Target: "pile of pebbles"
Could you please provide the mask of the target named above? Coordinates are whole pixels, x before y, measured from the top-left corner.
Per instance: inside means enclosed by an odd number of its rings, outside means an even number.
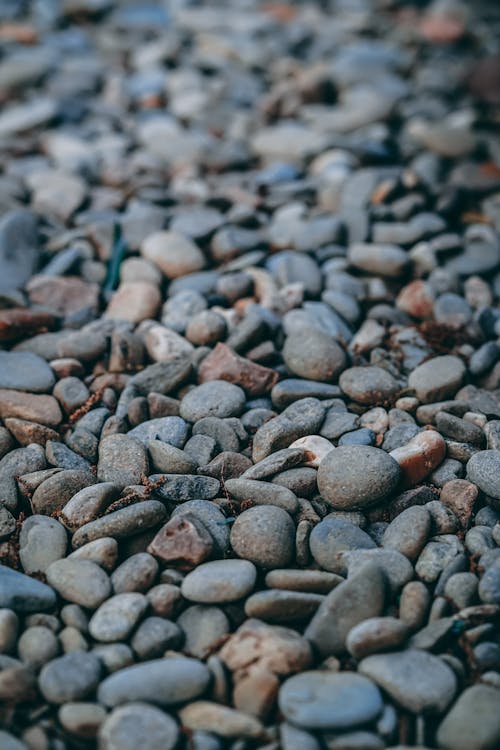
[[[493,750],[500,746],[500,236],[499,40],[500,8],[489,2],[372,0],[311,2],[83,0],[0,0],[0,491],[0,750],[372,750]]]

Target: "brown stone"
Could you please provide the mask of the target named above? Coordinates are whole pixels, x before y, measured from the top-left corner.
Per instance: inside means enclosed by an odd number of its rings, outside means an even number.
[[[49,364],[54,371],[58,379],[72,376],[79,377],[83,376],[85,371],[80,361],[71,357],[65,357],[52,360]]]
[[[61,315],[67,315],[88,308],[95,312],[99,309],[99,286],[94,283],[88,283],[77,277],[59,277],[35,276],[30,281],[27,287],[31,303],[45,307],[52,312]]]
[[[14,390],[0,389],[0,417],[4,420],[10,417],[15,418],[22,419],[53,427],[58,425],[62,420],[63,416],[57,401],[53,396],[47,395],[37,395]]]
[[[0,311],[0,342],[15,342],[28,337],[54,329],[59,319],[53,313],[36,311],[22,308],[14,308]]]
[[[179,586],[168,583],[160,583],[149,590],[146,595],[154,614],[167,619],[172,619],[176,617],[182,606],[183,601]]]
[[[260,719],[266,719],[275,706],[277,696],[280,684],[278,677],[270,671],[262,668],[258,668],[248,675],[242,678],[236,685],[233,692],[233,700],[235,708]]]
[[[261,669],[267,670],[277,675],[285,676],[307,669],[312,663],[312,654],[311,647],[307,640],[295,631],[286,627],[269,625],[256,619],[248,619],[229,639],[219,653],[219,657],[233,673],[234,680],[238,681],[251,672]]]
[[[446,453],[446,444],[442,436],[436,431],[431,429],[419,433],[405,445],[395,449],[389,453],[399,464],[403,474],[405,484],[410,487],[421,481],[444,460]]]
[[[478,496],[478,489],[476,485],[464,479],[455,479],[445,483],[442,488],[440,498],[441,502],[452,510],[460,521],[462,528],[468,528],[476,500]]]
[[[213,538],[199,519],[189,513],[180,516],[174,517],[160,529],[148,547],[148,552],[166,562],[185,570],[190,570],[211,556],[213,549]]]
[[[32,443],[36,443],[45,446],[46,442],[50,440],[55,441],[60,441],[60,436],[56,431],[49,427],[33,422],[16,418],[6,418],[4,421],[5,426],[23,447]]]
[[[209,355],[204,359],[199,368],[198,375],[198,382],[202,383],[213,380],[225,380],[243,388],[248,396],[256,397],[269,392],[276,383],[279,377],[277,372],[271,369],[255,363],[237,354],[229,347],[219,342]]]

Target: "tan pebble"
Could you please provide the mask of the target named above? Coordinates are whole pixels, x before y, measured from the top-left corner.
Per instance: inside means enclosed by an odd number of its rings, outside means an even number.
[[[133,323],[137,323],[147,319],[156,317],[161,301],[161,294],[157,286],[148,282],[142,281],[120,283],[119,287],[111,299],[105,312],[105,317],[117,320],[125,320]]]
[[[399,294],[396,300],[396,306],[401,310],[413,317],[422,320],[432,316],[435,296],[431,287],[427,282],[419,280],[411,282],[404,287]]]
[[[370,429],[377,433],[383,433],[388,429],[389,423],[389,417],[387,411],[381,407],[375,407],[364,413],[360,418],[360,426],[366,428]]]
[[[264,727],[258,719],[240,711],[209,701],[196,701],[179,710],[179,716],[183,726],[190,730],[211,732],[226,738],[258,738],[264,735]]]
[[[317,468],[324,457],[334,449],[333,445],[330,441],[323,437],[318,435],[309,435],[298,439],[291,444],[288,448],[302,448],[308,451],[309,455],[309,459],[304,464],[304,466],[315,468]]]
[[[467,528],[469,525],[474,506],[478,496],[478,488],[475,484],[463,479],[454,479],[445,483],[442,488],[440,497],[440,501],[454,512],[463,528]]]

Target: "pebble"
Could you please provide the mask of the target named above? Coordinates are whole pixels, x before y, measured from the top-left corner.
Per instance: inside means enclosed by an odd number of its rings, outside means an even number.
[[[167,514],[164,504],[156,500],[145,500],[141,502],[109,513],[80,527],[73,536],[72,541],[73,548],[77,549],[90,542],[105,537],[110,537],[118,539],[126,538],[137,533],[157,526],[164,522]]]
[[[236,601],[248,595],[253,589],[255,584],[257,571],[253,563],[246,560],[222,560],[203,563],[186,576],[182,582],[181,589],[182,595],[190,601],[210,604]]]
[[[95,478],[89,470],[73,469],[60,471],[54,474],[43,481],[35,490],[31,499],[31,505],[32,509],[35,513],[48,516],[61,510],[72,497],[83,488],[95,483]]]
[[[300,331],[287,337],[283,350],[283,358],[291,373],[307,379],[330,382],[341,372],[345,365],[346,361],[345,353],[338,343],[329,335],[319,330],[309,329],[306,336]]]
[[[45,664],[53,660],[58,656],[60,649],[58,637],[48,628],[40,625],[29,627],[24,631],[19,639],[17,646],[18,654],[22,661],[37,671]]]
[[[203,731],[212,733],[225,738],[244,738],[257,739],[264,735],[264,728],[259,720],[245,713],[208,701],[196,701],[180,710],[179,715],[182,725],[190,731]]]
[[[131,632],[147,609],[148,605],[147,599],[143,594],[136,592],[126,592],[113,595],[104,601],[95,612],[89,622],[89,632],[96,641],[103,642],[114,642],[127,639]]]
[[[437,737],[440,746],[445,750],[481,750],[489,747],[493,748],[500,740],[500,720],[496,709],[498,705],[498,691],[486,685],[477,684],[467,688],[459,697],[438,728]]]
[[[64,599],[90,609],[97,609],[109,596],[111,592],[111,585],[110,580],[106,573],[95,563],[87,560],[72,560],[67,558],[54,561],[46,568],[47,581]]]
[[[34,393],[46,393],[51,391],[55,381],[54,373],[45,360],[36,354],[28,352],[14,352],[0,351],[0,389],[12,389]]]
[[[100,727],[106,718],[106,712],[104,708],[95,703],[89,702],[72,702],[64,704],[59,710],[58,718],[64,729],[72,735],[85,740],[89,740],[95,739]]]
[[[203,254],[194,242],[179,232],[175,231],[159,231],[148,235],[144,240],[141,246],[141,253],[145,259],[157,266],[167,278],[174,279],[201,270],[205,265],[205,260]]]
[[[500,490],[498,486],[497,478],[500,470],[500,450],[484,450],[474,454],[467,463],[467,479],[477,485],[482,492],[496,499],[500,499]]]
[[[391,617],[376,617],[367,619],[352,628],[349,633],[346,642],[346,647],[348,651],[356,660],[360,660],[372,653],[395,649],[403,645],[409,634],[409,627],[399,619]]]
[[[363,659],[359,665],[359,671],[374,681],[396,702],[411,713],[418,714],[425,712],[431,714],[442,714],[453,700],[457,689],[457,680],[452,670],[438,657],[421,650],[407,649],[409,650],[385,654],[374,654]]]
[[[98,701],[108,707],[113,707],[136,701],[140,701],[166,707],[192,700],[204,693],[210,682],[210,671],[203,663],[195,659],[179,656],[170,657],[154,660],[120,669],[104,679],[100,684],[98,690]]]
[[[31,515],[23,523],[19,537],[19,556],[24,572],[30,574],[40,572],[44,573],[51,563],[65,556],[68,543],[66,531],[60,522],[47,516]]]
[[[194,605],[187,608],[177,619],[177,623],[184,636],[184,652],[189,655],[201,659],[205,659],[231,630],[229,621],[222,608],[202,605]]]
[[[345,564],[342,559],[342,552],[365,548],[376,548],[375,544],[369,535],[355,524],[341,518],[330,518],[326,517],[312,529],[309,541],[311,553],[314,559],[322,569],[335,573],[346,573]]]
[[[379,367],[352,367],[343,371],[339,379],[339,384],[343,392],[350,398],[359,403],[370,406],[390,400],[396,396],[400,389],[398,384],[394,377],[386,370]]]
[[[189,570],[195,567],[212,556],[214,544],[212,537],[201,521],[194,514],[185,513],[180,517],[172,518],[156,535],[148,546],[148,551],[163,562],[172,564],[182,569]]]
[[[56,600],[54,591],[47,585],[35,579],[9,568],[2,564],[0,568],[0,607],[10,609],[19,614],[49,610],[55,608]]]
[[[0,417],[4,420],[11,417],[27,420],[51,427],[55,427],[61,423],[63,416],[57,400],[53,396],[47,395],[38,395],[30,393],[25,393],[19,390],[10,390],[4,388],[0,390]]]
[[[305,630],[305,636],[315,647],[322,656],[328,656],[342,653],[345,649],[346,638],[350,630],[359,623],[371,617],[379,617],[383,612],[386,594],[386,584],[384,574],[378,566],[368,563],[328,594]]]
[[[39,678],[39,688],[44,697],[48,702],[60,705],[72,701],[77,701],[87,697],[94,691],[99,682],[102,666],[100,661],[94,654],[77,651],[54,659],[42,668]]]
[[[196,387],[183,398],[180,407],[180,416],[189,422],[195,422],[205,417],[214,417],[223,418],[239,416],[245,406],[245,395],[243,390],[238,386],[223,380],[212,380]]]
[[[427,430],[418,433],[405,444],[390,451],[390,455],[399,464],[405,484],[413,487],[424,479],[442,463],[446,455],[447,446],[442,436],[435,430]]]
[[[396,461],[386,453],[378,448],[359,446],[342,446],[329,453],[320,464],[318,471],[318,488],[324,500],[335,509],[344,510],[362,509],[389,497],[394,492],[400,481],[400,469]]]
[[[231,527],[230,541],[234,552],[240,557],[266,569],[279,568],[289,565],[293,561],[295,550],[295,526],[288,512],[279,507],[271,505],[264,505],[250,508],[239,515]]]
[[[420,365],[411,372],[408,381],[409,387],[415,390],[417,396],[422,404],[437,402],[454,396],[462,384],[466,369],[461,359],[451,355],[444,355],[432,359]]]
[[[414,506],[405,510],[397,516],[389,525],[383,534],[382,545],[386,548],[394,549],[406,556],[411,561],[415,561],[424,547],[430,534],[431,524],[431,517],[425,507],[419,506]]]
[[[290,723],[304,729],[344,731],[352,727],[374,721],[382,713],[383,703],[381,693],[373,682],[362,675],[346,672],[339,674],[315,671],[289,677],[280,689],[279,700],[279,708]]]
[[[104,438],[100,441],[99,452],[99,460],[97,470],[97,476],[100,482],[110,482],[120,487],[124,487],[128,485],[140,484],[142,476],[147,476],[149,468],[147,453],[144,447],[139,441],[128,435],[115,434]]]
[[[136,701],[114,710],[107,716],[100,726],[99,731],[99,746],[103,750],[133,750],[143,743],[146,736],[148,750],[173,750],[179,739],[179,729],[173,718],[156,707]]]
[[[260,506],[274,506],[291,514],[297,513],[298,507],[298,502],[294,493],[286,487],[271,484],[267,482],[243,478],[237,479],[228,479],[225,483],[225,487],[229,494],[239,501],[249,500],[253,503]]]

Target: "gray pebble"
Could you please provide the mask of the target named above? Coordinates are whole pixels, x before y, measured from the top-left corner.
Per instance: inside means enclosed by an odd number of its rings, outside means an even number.
[[[202,384],[194,388],[182,399],[180,407],[180,414],[187,422],[195,422],[205,417],[210,417],[224,418],[238,416],[243,410],[246,400],[244,391],[238,386],[222,380],[214,380]]]
[[[39,678],[39,687],[45,699],[51,703],[61,704],[85,698],[93,692],[97,686],[100,678],[102,666],[100,660],[93,653],[74,652],[53,660],[42,668]]]
[[[179,729],[173,718],[156,707],[138,702],[132,702],[111,712],[103,722],[99,730],[99,750],[134,750],[138,747],[143,745],[146,739],[148,750],[172,750],[177,744],[179,736]]]
[[[135,592],[127,592],[112,596],[100,605],[89,621],[89,631],[93,638],[100,642],[112,642],[126,640],[148,607],[148,601],[143,594]]]
[[[96,609],[111,594],[111,584],[108,576],[98,565],[87,560],[74,560],[66,558],[52,562],[46,570],[47,581],[60,595],[64,599],[90,609]]]
[[[235,601],[246,596],[253,590],[256,579],[256,568],[252,563],[246,560],[221,560],[204,563],[188,574],[184,579],[181,586],[182,595],[190,601],[201,603],[221,603]]]
[[[268,569],[273,568],[285,567],[293,561],[295,546],[295,526],[289,514],[281,508],[271,505],[250,508],[239,515],[232,526],[230,537],[231,545],[235,553],[241,558]]]
[[[313,528],[310,537],[310,550],[315,561],[325,570],[336,573],[346,573],[346,568],[341,553],[350,550],[365,548],[369,549],[377,547],[370,536],[356,525],[346,520],[339,518],[325,518]]]

